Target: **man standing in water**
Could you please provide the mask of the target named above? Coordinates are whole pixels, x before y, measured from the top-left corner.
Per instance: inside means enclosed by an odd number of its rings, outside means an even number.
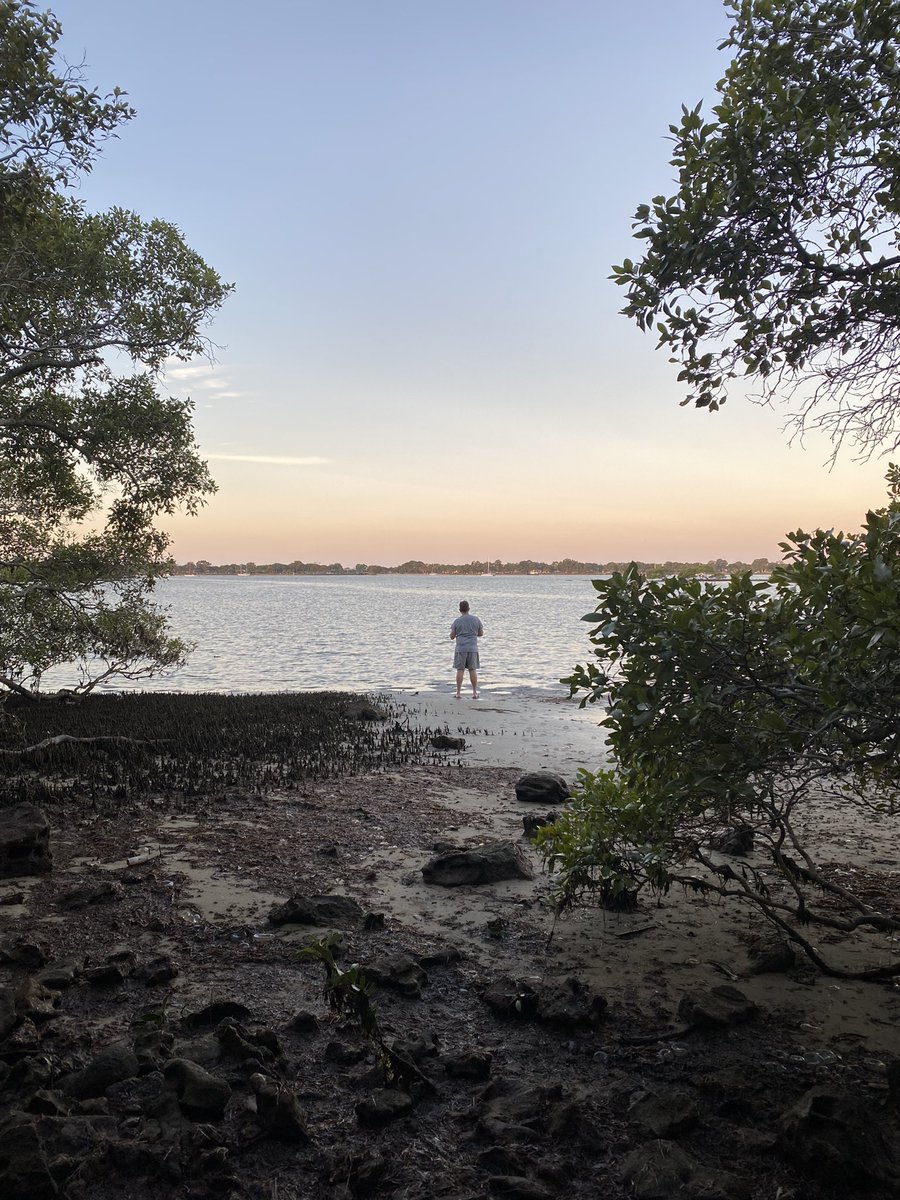
[[[460,615],[451,624],[450,639],[456,642],[454,665],[456,669],[456,699],[460,698],[464,671],[468,669],[474,699],[478,699],[477,680],[477,670],[479,666],[478,639],[483,636],[484,631],[480,619],[469,611],[469,602],[463,599],[459,604]]]

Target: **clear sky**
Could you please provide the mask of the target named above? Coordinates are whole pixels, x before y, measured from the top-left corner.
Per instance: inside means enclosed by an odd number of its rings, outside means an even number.
[[[197,438],[221,489],[198,518],[170,522],[177,560],[377,563],[574,558],[600,561],[775,557],[784,532],[802,526],[859,527],[865,509],[884,501],[884,461],[859,464],[848,454],[829,472],[824,442],[788,447],[779,414],[735,398],[717,415],[680,407],[674,370],[648,337],[617,314],[623,295],[608,278],[611,264],[640,251],[629,235],[635,205],[672,188],[667,131],[683,103],[710,102],[727,60],[716,48],[728,28],[720,0],[304,0],[154,0],[56,0],[65,53],[102,92],[121,85],[138,111],[80,189],[89,207],[119,205],[172,222],[236,290],[209,331],[218,348],[214,366],[203,362],[169,372],[167,390],[195,401]]]

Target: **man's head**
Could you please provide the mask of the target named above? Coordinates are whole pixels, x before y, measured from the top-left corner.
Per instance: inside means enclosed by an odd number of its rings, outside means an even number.
[[[470,606],[468,600],[461,600],[459,603],[459,609],[460,613],[465,614],[469,612]]]

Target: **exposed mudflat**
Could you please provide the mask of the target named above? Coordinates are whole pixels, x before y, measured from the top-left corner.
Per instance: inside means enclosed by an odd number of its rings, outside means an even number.
[[[803,965],[752,975],[746,947],[764,931],[755,914],[680,893],[633,913],[585,912],[555,920],[549,881],[522,831],[522,817],[535,809],[515,799],[514,785],[525,769],[563,769],[576,752],[550,720],[525,739],[508,711],[478,717],[491,752],[445,752],[439,762],[314,781],[264,793],[227,787],[207,795],[156,794],[135,802],[48,802],[54,870],[45,876],[0,881],[0,987],[16,997],[16,1013],[0,1046],[0,1097],[5,1113],[0,1168],[3,1196],[134,1197],[234,1196],[277,1200],[354,1196],[486,1200],[490,1197],[713,1197],[776,1200],[898,1195],[894,1058],[900,1053],[900,995],[893,986],[829,980]],[[498,840],[516,843],[534,876],[452,888],[425,884],[421,871],[439,843],[463,847]],[[357,963],[372,985],[376,1031],[329,1004],[323,964],[300,954],[305,943],[331,934],[339,967]],[[834,818],[822,822],[829,851],[895,893],[900,866],[891,838],[878,847]],[[290,897],[323,895],[355,900],[358,914],[318,928],[268,919]],[[445,698],[422,719],[453,732],[477,727],[471,700],[456,722]],[[888,960],[897,950],[886,937],[875,950]],[[384,1046],[396,1053],[385,1076]]]

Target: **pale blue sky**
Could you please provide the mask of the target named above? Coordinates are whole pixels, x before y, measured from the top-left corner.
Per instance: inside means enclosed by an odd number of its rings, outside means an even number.
[[[640,249],[629,237],[634,206],[671,186],[666,134],[682,103],[710,102],[727,60],[716,49],[728,26],[719,1],[505,0],[258,0],[157,0],[153,5],[107,0],[57,0],[65,52],[101,90],[124,87],[138,111],[80,190],[91,207],[120,205],[176,222],[189,240],[237,289],[211,330],[219,361],[169,373],[168,388],[195,400],[197,436],[221,488],[199,519],[172,521],[177,559],[375,562],[531,558],[644,559],[774,556],[783,533],[800,525],[857,526],[866,507],[882,502],[884,464],[843,461],[829,474],[823,444],[787,448],[778,416],[736,399],[716,416],[681,408],[673,370],[648,338],[617,314],[623,296],[609,280],[610,266]]]

